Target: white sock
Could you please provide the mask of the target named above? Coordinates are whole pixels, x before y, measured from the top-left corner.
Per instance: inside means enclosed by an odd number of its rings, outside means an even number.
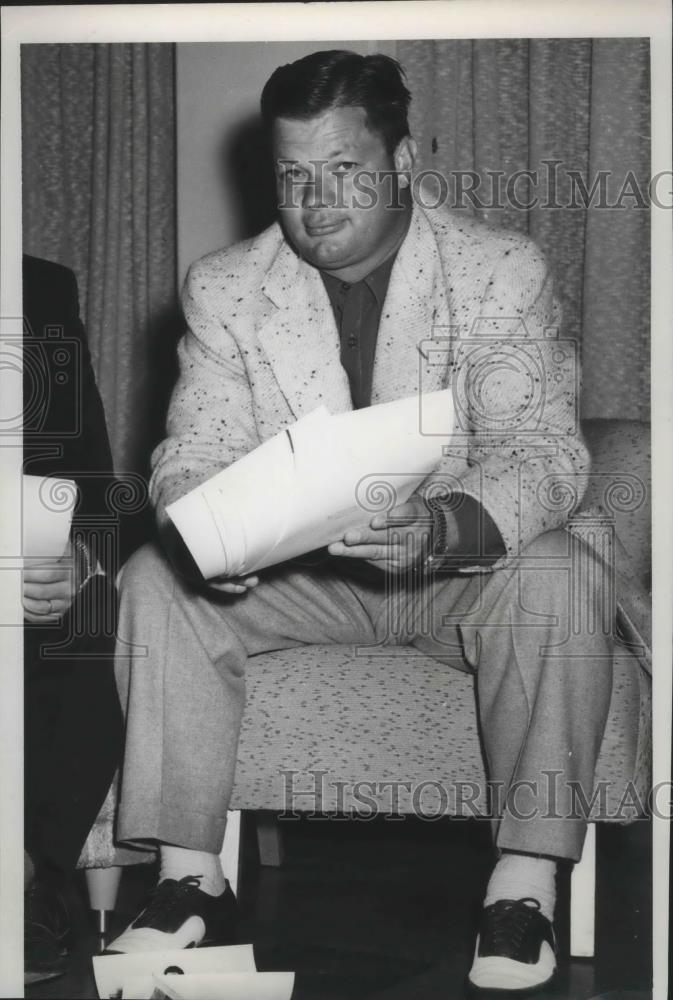
[[[160,850],[161,865],[159,878],[159,882],[169,878],[178,881],[186,876],[201,876],[199,888],[208,894],[214,896],[219,896],[225,889],[225,881],[218,855],[169,845],[161,845]]]
[[[542,915],[553,922],[556,897],[556,887],[555,882],[556,862],[547,858],[541,858],[531,855],[508,853],[503,853],[494,869],[488,885],[484,904],[485,908],[502,899],[516,900],[528,897],[539,900]]]

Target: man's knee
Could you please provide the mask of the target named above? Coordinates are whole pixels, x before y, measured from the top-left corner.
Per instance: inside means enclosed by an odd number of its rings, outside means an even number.
[[[159,591],[172,591],[174,584],[174,572],[168,561],[160,549],[155,544],[146,544],[136,551],[127,561],[122,570],[119,582],[119,588],[120,596],[132,595],[134,600],[149,592],[156,594]]]
[[[529,571],[537,567],[545,573],[541,574],[549,581],[559,574],[565,579],[573,580],[573,587],[580,587],[583,591],[600,594],[608,584],[612,567],[610,561],[602,556],[576,532],[562,528],[543,533],[536,538],[523,550],[523,566]]]
[[[571,537],[568,531],[563,528],[558,528],[540,534],[524,548],[522,554],[524,558],[548,559],[553,565],[553,561],[568,560],[571,550]]]
[[[526,607],[563,607],[567,606],[571,580],[571,538],[567,531],[560,528],[540,534],[523,549],[515,574],[515,590],[518,601],[522,601]]]
[[[558,529],[538,536],[524,551],[517,592],[520,603],[526,608],[555,614],[563,628],[571,628],[573,634],[578,635],[603,629],[614,620],[614,582],[611,578],[612,568],[608,561],[601,558],[593,548],[580,538],[563,529]]]

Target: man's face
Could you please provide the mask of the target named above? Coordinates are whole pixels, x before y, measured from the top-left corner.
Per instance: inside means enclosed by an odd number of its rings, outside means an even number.
[[[403,139],[393,154],[388,152],[381,136],[367,128],[365,110],[359,106],[332,109],[310,120],[276,119],[273,129],[273,144],[281,221],[287,237],[299,254],[313,266],[335,273],[347,281],[355,281],[365,276],[387,257],[399,241],[406,227],[408,212],[401,209],[393,172],[412,170],[414,150],[413,139]]]

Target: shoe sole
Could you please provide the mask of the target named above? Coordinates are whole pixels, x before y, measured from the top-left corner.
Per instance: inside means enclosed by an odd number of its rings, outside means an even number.
[[[549,978],[537,984],[527,987],[507,988],[485,987],[477,986],[467,979],[467,990],[469,994],[473,996],[490,997],[520,997],[529,996],[547,988],[553,984],[556,978],[557,970],[555,970]]]

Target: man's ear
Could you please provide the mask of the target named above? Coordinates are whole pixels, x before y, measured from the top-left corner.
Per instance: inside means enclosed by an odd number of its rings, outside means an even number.
[[[398,143],[394,153],[394,160],[395,168],[399,176],[399,183],[401,187],[408,187],[411,182],[411,175],[416,160],[417,152],[417,143],[411,136],[407,135]]]

